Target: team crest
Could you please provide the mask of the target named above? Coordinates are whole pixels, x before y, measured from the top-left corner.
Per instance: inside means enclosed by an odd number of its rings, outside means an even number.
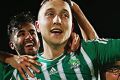
[[[74,68],[78,68],[80,64],[79,58],[78,60],[76,57],[72,57],[69,61],[69,62],[67,63],[71,65],[71,69]]]

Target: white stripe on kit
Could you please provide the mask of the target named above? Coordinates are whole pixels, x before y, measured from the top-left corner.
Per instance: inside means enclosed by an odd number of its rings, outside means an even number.
[[[89,68],[91,72],[92,78],[92,80],[96,80],[94,73],[94,69],[93,64],[91,60],[87,54],[84,50],[82,46],[81,47],[81,52]]]
[[[61,80],[67,80],[66,75],[65,77],[64,71],[62,65],[62,60],[63,58],[64,60],[65,55],[62,59],[60,59],[58,63],[57,64],[58,72],[61,78]]]
[[[50,77],[50,76],[47,70],[47,66],[46,63],[42,63],[43,65],[41,67],[43,73],[45,78],[45,80],[51,80]]]
[[[16,68],[13,72],[13,76],[14,76],[16,80],[20,80],[20,77],[18,73],[17,75],[18,72]],[[12,80],[12,79],[13,78],[9,79]]]

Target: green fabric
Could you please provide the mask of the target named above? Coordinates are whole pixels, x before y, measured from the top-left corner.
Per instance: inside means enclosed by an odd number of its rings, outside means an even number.
[[[36,66],[36,67],[40,69],[41,73],[38,74],[34,73],[35,74],[35,78],[33,80],[37,79],[40,80],[98,80],[99,77],[98,76],[99,70],[104,63],[110,62],[114,60],[119,60],[120,58],[120,39],[96,39],[98,40],[88,41],[86,42],[82,40],[81,43],[81,48],[79,49],[75,52],[67,53],[66,51],[59,57],[53,60],[48,60],[42,57],[41,56],[42,53],[38,54],[38,59],[37,61],[42,63],[42,67]],[[18,80],[17,78],[16,80]],[[22,78],[21,80],[23,80]],[[31,80],[30,78],[29,80]]]
[[[2,62],[0,62],[0,80],[3,80],[4,72],[3,74],[4,70],[4,66]]]

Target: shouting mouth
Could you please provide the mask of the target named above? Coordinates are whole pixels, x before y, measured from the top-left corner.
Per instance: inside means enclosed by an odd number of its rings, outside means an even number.
[[[63,31],[62,30],[58,28],[55,28],[49,31],[52,33],[58,35],[62,33]]]

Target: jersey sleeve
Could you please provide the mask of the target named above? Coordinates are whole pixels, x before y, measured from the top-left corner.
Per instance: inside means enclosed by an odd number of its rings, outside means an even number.
[[[97,59],[99,59],[99,62],[102,64],[117,61],[115,60],[120,60],[120,39],[100,39],[96,40],[96,41],[95,45],[97,50],[96,53],[97,51]]]
[[[120,39],[98,39],[94,40],[90,41],[92,40],[90,40],[86,42],[83,40],[81,45],[83,45],[80,47],[84,47],[82,48],[86,51],[87,55],[92,59],[90,60],[93,60],[99,64],[103,64],[116,61],[116,60],[120,60]]]

